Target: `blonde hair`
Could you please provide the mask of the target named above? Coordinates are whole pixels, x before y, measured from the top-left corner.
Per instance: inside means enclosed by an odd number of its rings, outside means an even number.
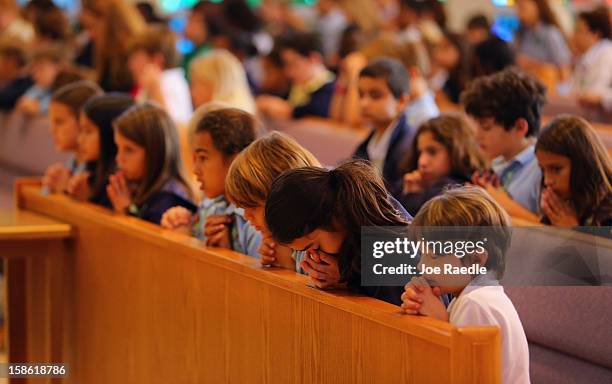
[[[190,74],[193,81],[201,80],[210,82],[214,84],[213,96],[212,100],[227,102],[232,106],[253,114],[256,112],[255,103],[248,84],[246,73],[241,63],[235,56],[225,49],[215,49],[199,58],[195,59],[190,66]]]
[[[422,207],[414,219],[413,226],[418,227],[489,227],[489,229],[480,231],[467,229],[461,232],[464,238],[474,236],[476,240],[481,240],[483,233],[487,233],[487,242],[485,246],[488,253],[488,259],[485,266],[488,270],[496,269],[498,278],[502,278],[505,265],[505,254],[510,244],[510,229],[511,221],[509,216],[503,208],[482,188],[473,186],[465,186],[447,190],[442,194],[431,199]],[[462,240],[472,240],[474,239],[462,238]]]
[[[273,181],[283,172],[292,169],[310,166],[320,166],[319,162],[313,154],[304,148],[288,135],[278,132],[273,132],[255,141],[239,154],[231,164],[225,184],[226,197],[238,207],[249,208],[264,205]]]

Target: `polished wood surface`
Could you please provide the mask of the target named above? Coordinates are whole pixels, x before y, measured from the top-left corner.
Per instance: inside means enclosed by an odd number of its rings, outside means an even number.
[[[66,238],[71,236],[71,229],[70,225],[56,221],[41,215],[25,211],[12,210],[0,210],[0,241],[7,240],[47,239],[56,238]]]
[[[205,248],[196,240],[129,217],[119,217],[100,208],[74,202],[63,196],[43,197],[35,186],[18,184],[16,188],[21,209],[60,219],[76,228],[74,240],[69,249],[71,266],[67,270],[73,283],[67,303],[71,314],[63,324],[69,329],[61,352],[70,351],[72,377],[65,382],[82,383],[328,383],[499,383],[500,335],[495,327],[458,328],[430,318],[401,315],[397,307],[380,301],[339,291],[329,292],[308,287],[306,277],[287,270],[262,268],[256,259],[226,250]]]

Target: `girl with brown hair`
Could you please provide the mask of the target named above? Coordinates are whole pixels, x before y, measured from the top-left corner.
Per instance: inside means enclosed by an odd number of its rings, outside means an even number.
[[[543,182],[540,205],[543,215],[542,222],[556,226],[612,226],[612,161],[603,143],[591,125],[579,116],[560,116],[551,122],[540,135],[535,149],[537,158],[543,174]]]
[[[324,288],[346,283],[350,289],[400,306],[403,287],[361,286],[361,228],[367,226],[377,227],[390,226],[407,226],[412,219],[388,193],[379,172],[370,164],[361,160],[354,160],[343,164],[332,170],[312,166],[289,170],[280,175],[271,186],[265,205],[265,221],[272,236],[277,242],[298,251],[305,251],[306,255],[301,264],[317,287]],[[336,271],[325,268],[326,264],[339,266]],[[313,264],[319,268],[312,268]]]
[[[401,202],[410,214],[415,215],[424,203],[441,193],[447,186],[455,184],[463,184],[469,181],[471,176],[474,172],[485,168],[486,162],[476,140],[473,129],[463,117],[452,115],[445,115],[432,119],[423,124],[417,132],[412,145],[411,154],[408,164],[408,173],[404,175],[404,187]]]
[[[521,66],[530,71],[543,71],[546,64],[554,66],[559,70],[562,79],[569,74],[569,67],[571,63],[572,55],[557,18],[550,5],[548,0],[516,0],[516,9],[520,24],[516,37],[516,44],[519,55],[517,60]]]
[[[113,122],[115,142],[117,146],[116,161],[119,171],[108,178],[107,193],[115,211],[124,214],[130,214],[159,225],[163,213],[168,209],[175,206],[182,206],[195,213],[196,207],[192,202],[192,192],[189,187],[185,176],[181,157],[177,130],[169,115],[162,109],[152,104],[145,103],[131,107]]]
[[[132,39],[145,30],[146,24],[136,7],[129,2],[121,0],[83,0],[81,20],[88,32],[94,47],[94,62],[99,84],[107,91],[113,91],[130,92],[133,85],[133,80],[127,64],[130,46]]]

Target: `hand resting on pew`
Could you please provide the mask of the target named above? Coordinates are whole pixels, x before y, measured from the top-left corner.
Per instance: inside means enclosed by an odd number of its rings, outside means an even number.
[[[42,179],[42,183],[43,187],[47,188],[51,193],[60,193],[65,191],[68,185],[70,177],[70,170],[61,163],[56,163],[48,167]]]
[[[185,208],[180,206],[176,206],[171,208],[164,213],[161,220],[160,225],[164,228],[176,231],[184,234],[191,235],[191,229],[193,225],[197,222],[198,218],[198,213],[195,214]]]
[[[91,173],[87,171],[84,171],[71,176],[68,182],[66,189],[67,193],[77,200],[82,201],[86,201],[90,199],[92,192],[88,181],[91,176]]]
[[[295,270],[295,261],[292,256],[293,251],[291,248],[277,244],[273,239],[270,233],[266,231],[262,231],[262,240],[258,249],[262,266],[274,266],[288,269]]]

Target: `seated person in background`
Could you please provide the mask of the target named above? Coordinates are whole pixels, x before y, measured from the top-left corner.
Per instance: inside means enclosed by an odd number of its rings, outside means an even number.
[[[567,227],[582,226],[612,226],[612,162],[601,139],[589,123],[580,117],[570,116],[562,116],[552,121],[541,133],[535,148],[536,157],[543,173],[543,187],[540,206],[543,217],[542,222],[550,225]]]
[[[473,50],[473,59],[472,74],[474,78],[493,74],[513,65],[516,63],[515,53],[512,46],[495,35],[491,35],[490,37],[476,45]]]
[[[471,17],[468,21],[466,28],[465,36],[469,44],[473,47],[488,39],[491,35],[491,27],[489,21],[485,15],[481,14],[478,14]]]
[[[280,39],[278,47],[283,64],[285,74],[291,82],[291,86],[288,99],[284,100],[278,97],[266,95],[262,95],[257,98],[257,107],[262,116],[274,119],[283,119],[298,118],[309,116],[328,117],[334,89],[334,75],[324,67],[320,37],[313,33],[296,33]]]
[[[0,7],[2,10],[2,14],[0,18],[0,36],[4,39],[26,45],[32,42],[35,36],[35,32],[31,23],[23,17],[20,11],[20,7],[17,0],[4,0],[0,3]]]
[[[612,113],[612,40],[612,29],[609,10],[604,6],[595,10],[582,12],[578,15],[574,37],[575,45],[579,52],[580,56],[573,72],[570,83],[572,93],[583,106],[595,108],[604,108],[607,112]]]
[[[255,102],[250,90],[244,68],[236,57],[231,53],[224,49],[214,49],[193,60],[190,67],[191,89],[192,100],[195,108],[211,101],[220,101],[226,103],[231,106],[252,114],[256,113]]]
[[[135,97],[137,102],[155,101],[165,109],[176,123],[187,123],[192,112],[192,107],[189,88],[182,68],[176,67],[178,55],[176,48],[176,38],[173,32],[162,26],[149,26],[144,32],[136,37],[132,43],[129,56],[128,65],[136,84]]]
[[[402,63],[395,59],[382,58],[372,62],[362,69],[359,76],[359,99],[361,114],[364,120],[372,126],[372,133],[358,146],[353,157],[371,161],[381,173],[389,190],[394,197],[399,197],[402,187],[402,168],[412,143],[415,130],[406,123],[405,109],[409,101],[410,83],[409,75]]]
[[[366,226],[408,226],[411,218],[388,193],[380,176],[376,169],[366,162],[354,160],[341,165],[333,170],[310,166],[285,171],[273,182],[265,204],[265,222],[275,242],[306,253],[300,265],[309,275],[313,284],[319,288],[340,287],[347,285],[349,289],[400,306],[403,287],[369,286],[361,286],[361,227]],[[326,264],[331,268],[322,268]]]
[[[411,80],[410,89],[410,99],[405,111],[407,122],[411,127],[417,128],[429,119],[439,116],[440,112],[433,93],[429,88],[427,81],[416,66],[412,66],[408,68]]]
[[[274,265],[302,272],[300,265],[303,258],[303,252],[296,252],[287,247],[276,243],[272,238],[265,221],[265,202],[273,182],[281,173],[287,170],[310,166],[320,166],[318,160],[307,150],[290,137],[277,131],[273,131],[269,134],[256,140],[237,156],[230,167],[225,185],[227,199],[240,208],[244,208],[244,216],[263,236],[259,251],[262,265]],[[322,263],[315,264],[310,258],[306,260],[312,264],[311,272],[314,268],[325,269],[331,268],[328,264]]]
[[[571,63],[572,55],[558,21],[550,5],[548,0],[516,0],[515,5],[520,24],[515,37],[515,42],[518,54],[518,62],[521,67],[532,73],[537,73],[546,66],[555,67],[561,80],[565,79],[569,74],[569,67]]]
[[[209,34],[207,21],[210,17],[214,17],[209,10],[213,8],[220,8],[220,5],[207,1],[198,1],[189,11],[187,18],[187,23],[185,26],[184,33],[185,37],[192,43],[194,47],[193,51],[184,55],[182,59],[181,65],[187,76],[187,78],[190,82],[190,68],[192,60],[209,51],[211,47],[208,42]]]
[[[48,113],[47,112],[53,91],[53,86],[62,68],[63,55],[58,46],[45,48],[40,50],[33,55],[31,62],[31,75],[34,82],[34,85],[28,89],[18,101],[15,108],[19,111],[31,115]]]
[[[103,93],[102,89],[95,83],[88,81],[78,81],[62,87],[53,93],[49,106],[49,114],[50,130],[57,151],[71,153],[71,157],[67,164],[56,163],[48,167],[42,180],[43,190],[47,193],[62,193],[66,191],[70,177],[84,171],[84,162],[79,158],[78,149],[79,118],[83,105],[90,99]]]
[[[474,118],[477,124],[476,137],[482,150],[491,162],[493,172],[475,173],[471,182],[486,189],[511,216],[537,222],[541,177],[541,172],[534,153],[535,142],[540,126],[541,109],[545,101],[545,88],[538,80],[514,67],[492,75],[474,80],[462,96],[462,102],[468,115]]]
[[[501,368],[502,384],[526,384],[530,383],[529,372],[529,351],[526,337],[521,321],[513,304],[507,296],[499,282],[504,273],[505,254],[511,244],[510,219],[504,209],[483,190],[477,187],[464,187],[447,191],[426,203],[414,220],[413,225],[424,228],[425,233],[428,227],[476,227],[481,226],[488,227],[487,241],[483,252],[476,252],[460,257],[452,254],[444,255],[422,254],[419,269],[424,265],[444,270],[445,266],[466,267],[477,264],[486,268],[488,273],[475,275],[463,274],[427,274],[414,278],[405,286],[405,292],[402,296],[402,309],[407,313],[413,315],[419,314],[448,322],[457,327],[478,326],[495,326],[500,329],[501,339]],[[454,298],[446,309],[440,297],[443,294],[452,294]],[[483,241],[476,232],[473,236],[466,236],[461,240],[474,241]]]
[[[474,172],[486,169],[486,162],[475,137],[473,129],[462,116],[443,115],[428,121],[419,127],[413,142],[410,159],[408,163],[408,173],[404,175],[404,187],[400,202],[411,215],[416,215],[422,205],[432,198],[442,193],[443,190],[449,186],[469,182]]]
[[[0,111],[9,111],[13,109],[18,100],[33,84],[31,77],[27,75],[26,70],[27,58],[24,50],[17,44],[3,40],[0,44]]]
[[[407,121],[410,126],[416,128],[429,119],[439,115],[439,111],[433,94],[430,90],[426,80],[422,75],[423,62],[420,64],[418,47],[411,43],[400,45],[387,39],[379,39],[363,46],[361,51],[348,54],[340,63],[340,70],[331,107],[331,118],[352,125],[359,125],[363,123],[359,104],[359,77],[361,71],[368,63],[367,57],[378,57],[382,56],[398,58],[407,69],[410,76],[410,83],[409,102],[405,109]]]
[[[225,184],[230,166],[239,153],[255,140],[257,128],[257,122],[253,116],[241,110],[233,108],[212,110],[204,114],[198,122],[194,122],[195,130],[193,137],[193,168],[205,197],[199,205],[198,214],[183,207],[174,207],[165,212],[161,221],[162,227],[176,230],[190,234],[205,242],[207,246],[221,247],[255,257],[259,256],[258,250],[261,240],[261,235],[245,218],[245,212],[228,201],[226,197]]]
[[[348,23],[346,16],[337,0],[321,0],[316,3],[316,8],[317,12],[315,24],[313,29],[320,32],[323,44],[324,59],[328,64],[332,65],[336,63],[342,34]]]
[[[290,88],[290,82],[283,70],[283,65],[282,60],[278,51],[278,47],[275,47],[268,55],[261,57],[262,75],[260,82],[258,85],[258,95],[270,95],[279,97],[285,99],[288,97]]]
[[[431,88],[445,99],[454,104],[458,104],[460,95],[466,86],[470,78],[470,56],[467,44],[462,37],[456,34],[445,31],[442,37],[434,46],[432,52],[432,74],[430,80]]]
[[[69,195],[79,200],[91,202],[108,208],[112,208],[106,189],[110,176],[116,169],[115,157],[117,153],[117,149],[114,139],[113,120],[124,112],[134,104],[134,100],[130,95],[122,93],[109,93],[93,97],[85,103],[80,114],[78,140],[78,158],[86,164],[86,171],[72,175],[68,183],[67,191]]]
[[[177,129],[168,113],[158,106],[151,103],[144,103],[130,108],[113,121],[114,131],[114,140],[117,147],[116,163],[119,170],[108,178],[107,193],[113,208],[118,214],[131,215],[156,224],[160,223],[163,213],[170,208],[179,205],[194,212],[197,208],[192,202],[192,194],[185,175],[181,156]]]

